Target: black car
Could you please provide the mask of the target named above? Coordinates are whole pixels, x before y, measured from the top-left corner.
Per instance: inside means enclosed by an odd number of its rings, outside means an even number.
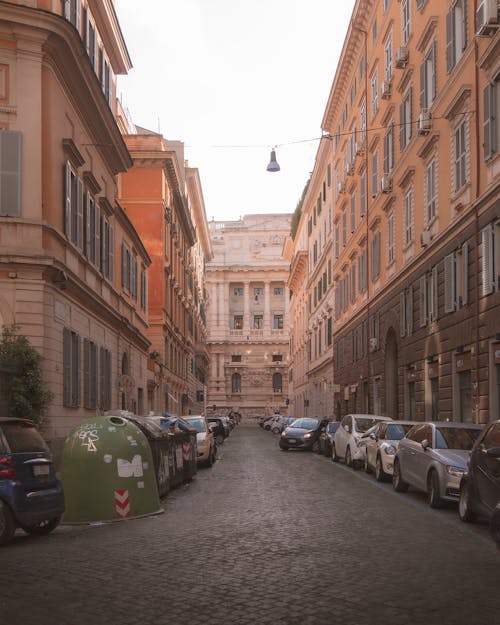
[[[340,421],[329,421],[326,425],[322,427],[318,441],[318,452],[328,457],[331,457],[332,449],[332,444],[335,433],[340,425]]]
[[[326,419],[321,420],[316,418],[298,418],[289,425],[281,434],[279,442],[279,447],[283,450],[287,450],[291,448],[309,450],[316,450],[318,447],[318,440],[321,432],[321,428],[328,423]]]
[[[459,516],[463,522],[473,522],[477,516],[489,518],[492,535],[500,549],[500,419],[486,426],[472,448],[468,464],[468,471],[462,480],[459,504]]]

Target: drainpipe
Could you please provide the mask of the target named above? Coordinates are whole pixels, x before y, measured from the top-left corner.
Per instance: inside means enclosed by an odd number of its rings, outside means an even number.
[[[475,236],[476,240],[475,249],[476,282],[475,323],[476,327],[475,348],[475,358],[476,386],[474,394],[475,402],[475,422],[480,423],[480,355],[479,351],[480,347],[480,309],[479,298],[480,290],[479,277],[480,273],[479,268],[479,251],[480,239],[478,199],[480,195],[480,178],[481,168],[480,164],[481,154],[479,136],[480,138],[479,107],[479,73],[478,60],[479,54],[477,37],[475,34],[477,30],[476,17],[474,19],[474,88],[475,110],[475,122],[476,152],[475,156],[476,168],[476,179],[474,203],[475,223]],[[474,16],[477,16],[477,0],[474,0]]]

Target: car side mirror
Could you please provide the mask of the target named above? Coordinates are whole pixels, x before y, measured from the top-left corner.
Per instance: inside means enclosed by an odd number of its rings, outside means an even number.
[[[425,449],[426,451],[428,447],[429,449],[430,444],[428,440],[426,439],[424,439],[421,443],[421,445],[425,452]]]

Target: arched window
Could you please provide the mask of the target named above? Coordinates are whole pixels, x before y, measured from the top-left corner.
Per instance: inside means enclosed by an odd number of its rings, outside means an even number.
[[[240,393],[241,391],[241,375],[238,373],[233,373],[231,379],[231,383],[232,393]]]
[[[274,373],[273,376],[273,392],[276,393],[281,393],[282,391],[282,374],[280,373]]]

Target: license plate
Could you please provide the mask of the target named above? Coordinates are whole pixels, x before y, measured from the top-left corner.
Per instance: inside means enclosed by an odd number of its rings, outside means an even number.
[[[33,473],[35,477],[41,476],[45,476],[49,475],[50,471],[50,469],[49,465],[34,465],[33,468]]]
[[[296,439],[288,439],[288,442],[291,443],[295,443],[297,442]]]

